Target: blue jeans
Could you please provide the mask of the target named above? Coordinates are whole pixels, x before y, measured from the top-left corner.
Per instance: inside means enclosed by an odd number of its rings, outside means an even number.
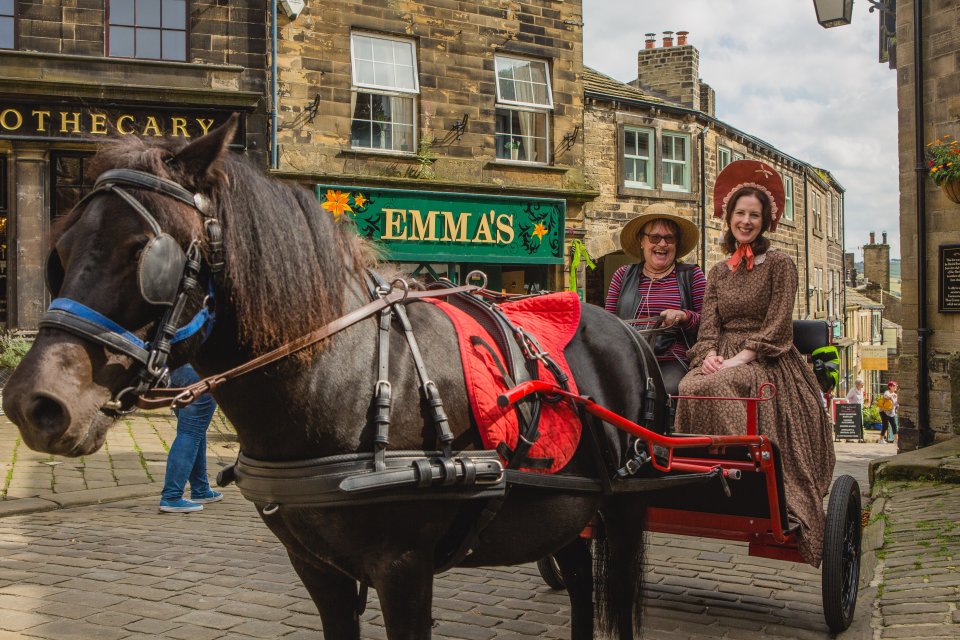
[[[216,403],[208,392],[188,406],[174,410],[177,420],[177,432],[168,454],[165,479],[161,495],[162,500],[177,500],[182,498],[188,480],[192,496],[200,497],[210,494],[211,490],[206,471],[206,433],[216,409]],[[201,380],[191,365],[184,365],[170,373],[170,387],[187,386]]]

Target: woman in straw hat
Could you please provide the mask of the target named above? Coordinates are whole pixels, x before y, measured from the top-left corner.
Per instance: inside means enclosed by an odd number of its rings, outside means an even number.
[[[835,462],[832,431],[820,401],[817,379],[793,344],[792,317],[798,286],[797,266],[785,252],[773,250],[764,234],[775,229],[784,206],[784,189],[777,171],[757,160],[742,160],[729,164],[717,178],[714,191],[715,217],[723,217],[727,227],[722,243],[731,258],[714,266],[709,273],[698,343],[689,352],[693,368],[680,383],[680,394],[689,396],[754,397],[763,382],[776,384],[777,398],[758,406],[757,430],[779,446],[789,513],[801,526],[800,551],[807,562],[817,567],[821,561],[824,523],[822,500],[828,490]],[[702,400],[680,400],[675,421],[679,431],[707,434],[745,434],[746,414],[745,403]]]
[[[639,216],[627,222],[620,234],[621,245],[626,253],[637,258],[640,262],[622,267],[613,274],[604,308],[625,320],[662,318],[662,325],[673,329],[656,335],[654,345],[667,393],[676,395],[678,383],[688,369],[687,349],[696,339],[707,278],[698,266],[681,264],[678,260],[695,249],[699,241],[699,231],[692,221],[678,214],[668,204],[658,203],[648,206]]]

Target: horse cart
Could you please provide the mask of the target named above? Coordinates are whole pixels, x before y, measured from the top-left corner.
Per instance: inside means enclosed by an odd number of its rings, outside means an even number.
[[[797,530],[784,503],[777,447],[755,428],[756,406],[771,399],[773,388],[745,401],[752,417],[745,436],[678,436],[664,427],[666,397],[653,351],[628,325],[596,306],[582,305],[573,293],[539,296],[514,304],[473,285],[416,291],[404,280],[388,283],[375,273],[375,256],[354,225],[330,216],[308,191],[265,177],[257,167],[228,151],[240,122],[236,115],[220,128],[188,144],[124,139],[108,144],[93,160],[100,174],[90,192],[54,228],[46,280],[54,300],[43,316],[35,343],[4,389],[3,407],[31,449],[74,457],[95,454],[126,410],[184,405],[211,391],[238,433],[239,461],[222,479],[233,480],[280,541],[317,608],[326,637],[358,638],[369,587],[378,594],[388,639],[430,637],[434,575],[446,568],[515,565],[555,557],[571,600],[571,637],[589,640],[597,626],[628,640],[641,624],[638,582],[643,563],[642,528],[683,533],[699,532],[748,541],[755,554],[794,559]],[[860,539],[857,483],[846,477],[834,485],[824,573],[827,620],[835,630],[849,624],[856,598]],[[608,562],[593,575],[602,588],[593,591],[588,545],[577,535],[592,521],[601,522]],[[491,441],[481,433],[472,389],[481,393],[485,413],[515,420],[505,439]],[[184,389],[162,389],[169,368],[189,361],[206,378]],[[545,304],[552,308],[547,335],[522,330]],[[548,427],[558,424],[576,429],[544,456]],[[495,387],[476,377],[481,370],[494,376]]]
[[[655,533],[690,536],[748,543],[749,556],[796,562],[804,562],[797,548],[799,528],[788,512],[778,447],[757,433],[757,404],[775,398],[776,389],[768,383],[761,387],[756,398],[711,398],[719,402],[744,402],[747,408],[746,436],[742,438],[723,437],[707,442],[710,437],[682,435],[663,436],[609,413],[585,398],[572,398],[589,412],[635,435],[635,446],[659,473],[676,476],[713,470],[717,473],[717,482],[690,487],[666,488],[651,492],[648,497],[647,531]],[[824,617],[831,631],[837,633],[846,630],[852,622],[858,593],[861,546],[861,497],[857,481],[849,475],[841,475],[833,481],[827,508],[822,565],[822,601]],[[794,342],[800,352],[808,356],[814,349],[829,343],[829,325],[822,321],[794,321]],[[537,566],[544,581],[553,589],[564,589],[564,581],[554,558],[549,556],[538,561]],[[512,402],[536,388],[539,392],[558,393],[540,384],[527,384],[506,394],[503,402]],[[602,522],[595,522],[580,535],[594,540],[603,536]],[[656,332],[656,327],[644,331]]]

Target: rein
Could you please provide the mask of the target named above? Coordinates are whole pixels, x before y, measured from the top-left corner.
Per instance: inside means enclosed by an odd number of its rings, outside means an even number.
[[[145,409],[163,408],[168,406],[183,407],[194,401],[202,394],[215,389],[224,383],[283,358],[327,338],[388,307],[415,299],[444,297],[455,294],[477,291],[480,287],[472,285],[465,285],[454,288],[411,291],[406,288],[395,288],[385,295],[350,312],[316,330],[233,368],[207,377],[187,387],[179,388],[155,388],[138,396],[136,403],[138,407]]]

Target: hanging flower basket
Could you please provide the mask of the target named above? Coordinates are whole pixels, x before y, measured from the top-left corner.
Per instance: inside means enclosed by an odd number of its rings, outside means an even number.
[[[960,204],[960,181],[948,181],[942,183],[940,186],[942,190],[951,201],[957,204]]]

